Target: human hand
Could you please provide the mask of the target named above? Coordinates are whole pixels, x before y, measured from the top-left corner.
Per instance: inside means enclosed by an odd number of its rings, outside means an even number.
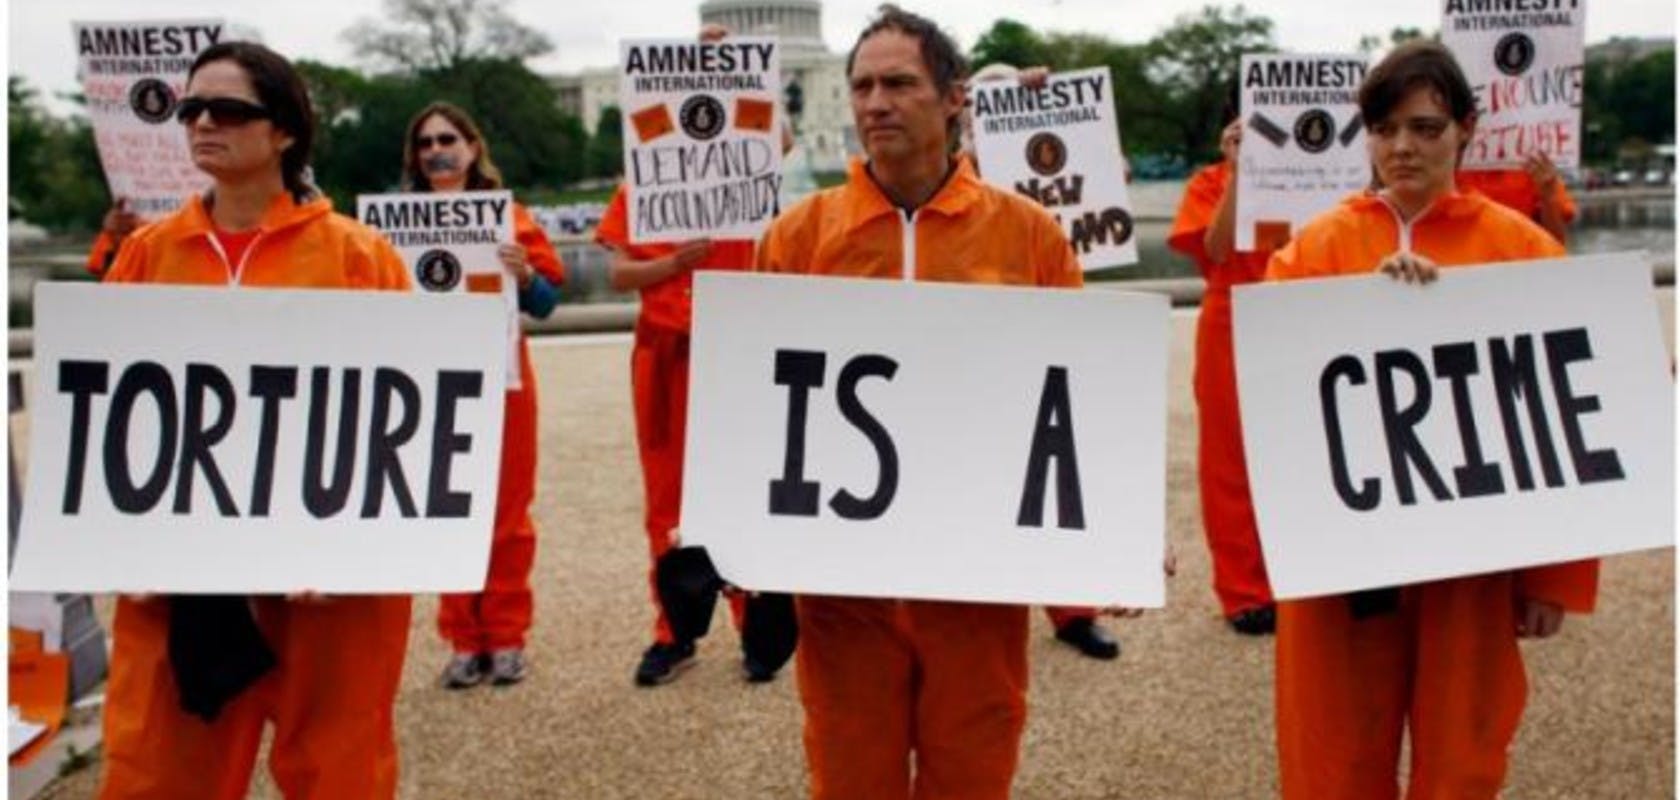
[[[728,27],[719,23],[706,23],[701,29],[699,36],[699,40],[703,43],[710,43],[719,41],[728,36],[730,32]]]
[[[102,230],[116,240],[120,240],[141,225],[138,216],[127,209],[127,199],[123,197],[118,197],[114,205],[107,212],[102,219]]]
[[[1543,199],[1549,198],[1560,178],[1560,174],[1554,163],[1544,152],[1536,151],[1525,159],[1523,166]]]
[[[681,244],[670,256],[674,272],[681,272],[691,269],[708,255],[711,248],[711,243],[709,239],[698,239]]]
[[[1041,88],[1046,84],[1050,74],[1050,69],[1046,66],[1038,65],[1021,69],[1018,75],[1020,86],[1034,89]]]
[[[1519,603],[1517,626],[1518,637],[1541,639],[1550,637],[1559,632],[1566,612],[1558,605],[1541,600],[1525,599]]]
[[[302,590],[304,591],[286,593],[285,598],[288,602],[293,602],[306,605],[321,605],[331,602],[331,596],[312,590]]]
[[[1223,157],[1233,169],[1237,166],[1243,127],[1243,120],[1239,117],[1231,122],[1221,131],[1219,147]]]
[[[1433,282],[1438,277],[1439,269],[1433,261],[1419,254],[1408,252],[1397,252],[1385,258],[1378,266],[1379,271],[1395,279],[1408,283],[1427,284]]]
[[[516,282],[517,286],[521,289],[528,287],[534,277],[534,270],[529,266],[527,249],[518,243],[504,243],[498,246],[497,255],[505,270]]]

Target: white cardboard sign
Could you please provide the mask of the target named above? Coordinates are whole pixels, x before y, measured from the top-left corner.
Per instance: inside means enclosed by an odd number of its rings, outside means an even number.
[[[1638,255],[1617,254],[1445,270],[1437,283],[1421,288],[1378,275],[1238,287],[1235,296],[1236,353],[1244,437],[1255,509],[1272,588],[1279,598],[1298,598],[1477,574],[1672,545],[1674,534],[1674,389],[1651,285],[1650,268]]]
[[[1164,487],[1167,303],[1159,295],[703,272],[696,274],[692,376],[681,532],[684,544],[704,545],[724,578],[749,589],[838,595],[1042,604],[1160,606],[1163,602]]]
[[[42,283],[37,288],[29,473],[24,518],[9,588],[20,591],[227,593],[476,591],[483,586],[497,494],[502,418],[502,308],[498,298],[333,290],[270,290]]]
[[[1543,152],[1560,168],[1573,170],[1580,164],[1586,3],[1576,0],[1526,4],[1533,10],[1518,10],[1473,0],[1444,0],[1440,42],[1452,50],[1476,96],[1478,120],[1462,166],[1466,169],[1512,168],[1520,165],[1531,153]]]
[[[179,99],[185,94],[187,73],[197,54],[224,39],[227,29],[222,19],[73,23],[73,32],[79,60],[78,70],[103,169],[113,197],[127,198],[127,208],[148,221],[163,216],[209,185],[211,179],[193,165],[183,128],[173,117]]]
[[[1043,86],[1032,90],[1021,85],[1018,78],[972,84],[970,91],[975,147],[982,175],[994,185],[1023,195],[1045,207],[1064,229],[1084,269],[1134,264],[1138,261],[1134,219],[1125,181],[1124,166],[1109,69],[1103,67],[1051,75]]]
[[[1363,57],[1335,54],[1245,54],[1241,62],[1240,113],[1244,123],[1239,161],[1235,247],[1242,252],[1280,248],[1301,225],[1349,194],[1360,191],[1370,183],[1371,175],[1363,122],[1357,104],[1357,91],[1368,67]]]
[[[383,233],[408,264],[416,291],[489,293],[500,295],[506,307],[507,353],[505,384],[510,391],[521,388],[519,337],[521,333],[516,286],[506,274],[496,252],[500,244],[514,242],[513,203],[511,191],[487,191],[400,193],[357,196],[359,221]]]
[[[707,44],[691,40],[626,40],[621,43],[620,98],[623,104],[624,171],[627,188],[631,243],[679,242],[697,239],[757,239],[779,210],[778,194],[781,186],[780,49],[774,38],[735,36]]]

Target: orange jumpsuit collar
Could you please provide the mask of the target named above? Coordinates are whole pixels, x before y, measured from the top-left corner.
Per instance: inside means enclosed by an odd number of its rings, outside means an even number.
[[[854,157],[849,164],[845,193],[846,233],[849,234],[877,217],[897,212],[898,208],[884,192],[868,169],[866,160]],[[968,209],[979,197],[979,190],[983,185],[971,162],[967,157],[955,157],[952,172],[936,194],[916,210],[918,214],[925,211],[948,216],[958,216]]]

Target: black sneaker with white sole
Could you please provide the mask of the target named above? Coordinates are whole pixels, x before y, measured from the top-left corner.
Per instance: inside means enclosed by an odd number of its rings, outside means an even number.
[[[645,687],[651,687],[666,683],[674,679],[694,662],[695,646],[691,640],[683,642],[667,643],[656,642],[645,650],[634,676],[635,685]]]

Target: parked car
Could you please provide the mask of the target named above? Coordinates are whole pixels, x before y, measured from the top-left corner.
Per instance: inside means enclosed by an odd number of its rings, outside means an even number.
[[[1646,172],[1644,178],[1644,183],[1649,186],[1660,186],[1667,185],[1670,181],[1670,177],[1668,173],[1661,169],[1651,169]]]

